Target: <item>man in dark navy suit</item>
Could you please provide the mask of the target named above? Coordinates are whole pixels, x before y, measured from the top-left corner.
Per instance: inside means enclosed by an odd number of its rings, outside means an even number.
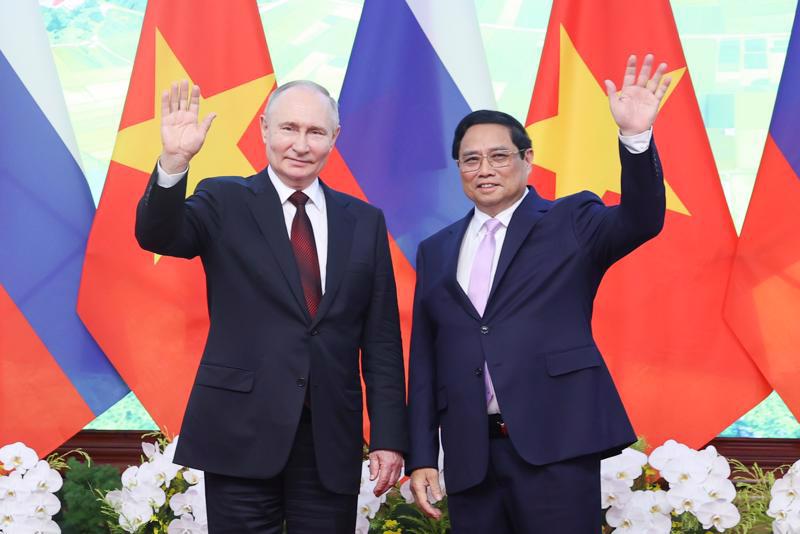
[[[611,81],[606,82],[612,115],[619,126],[622,194],[620,205],[607,208],[597,196],[586,191],[551,202],[540,197],[534,189],[526,186],[532,160],[531,142],[523,126],[511,116],[497,111],[475,111],[463,119],[454,132],[453,157],[458,161],[463,189],[476,206],[466,217],[422,242],[419,247],[410,362],[409,404],[411,445],[406,464],[416,502],[429,516],[439,517],[439,511],[428,502],[427,491],[441,499],[437,468],[440,434],[449,507],[454,534],[594,534],[600,530],[600,460],[635,442],[635,435],[591,331],[593,300],[604,273],[613,263],[659,233],[665,216],[665,194],[660,164],[652,138],[652,125],[669,82],[663,62],[652,74],[653,58],[647,55],[637,78],[635,56],[630,57],[620,93]]]
[[[367,404],[371,421],[370,468],[379,495],[397,482],[407,444],[404,375],[396,291],[385,222],[381,211],[357,199],[330,189],[317,178],[340,132],[337,105],[322,86],[302,80],[281,86],[271,94],[260,124],[270,166],[252,177],[223,177],[201,181],[193,195],[185,198],[189,162],[202,146],[214,115],[198,123],[199,88],[184,81],[162,95],[162,154],[137,210],[136,235],[142,247],[156,253],[187,258],[200,256],[206,273],[210,330],[183,421],[175,462],[204,470],[209,527],[211,533],[281,533],[285,524],[289,533],[353,533],[361,473],[362,443],[361,368],[367,391]]]

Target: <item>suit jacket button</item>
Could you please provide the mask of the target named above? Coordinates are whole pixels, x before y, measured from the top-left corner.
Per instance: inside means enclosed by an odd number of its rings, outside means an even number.
[[[301,388],[302,388],[305,386],[306,382],[305,378],[298,378],[296,381],[297,386]]]
[[[489,327],[485,325],[484,325],[480,327],[480,332],[485,335],[489,333]]]
[[[475,376],[479,376],[478,377],[482,376],[483,372],[483,369],[481,368],[476,368],[474,371]]]
[[[319,330],[315,329],[314,329],[309,333],[313,336],[315,336],[319,334]]]

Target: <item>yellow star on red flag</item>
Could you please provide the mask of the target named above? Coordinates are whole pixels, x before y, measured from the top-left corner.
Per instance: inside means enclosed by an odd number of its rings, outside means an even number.
[[[557,115],[528,125],[527,130],[533,141],[534,153],[534,164],[554,172],[556,176],[555,194],[557,198],[588,189],[601,197],[607,192],[620,193],[620,164],[617,152],[617,126],[609,110],[608,97],[576,49],[565,28],[560,26],[560,53],[558,97],[559,110]],[[666,181],[667,209],[686,215],[691,213]],[[683,67],[666,74],[672,78],[672,83],[660,104],[664,106],[684,75],[687,68]],[[582,157],[573,157],[576,151],[581,153]]]

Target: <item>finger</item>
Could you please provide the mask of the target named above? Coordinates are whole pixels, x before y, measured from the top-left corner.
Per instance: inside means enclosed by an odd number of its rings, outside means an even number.
[[[216,113],[211,112],[207,115],[201,124],[201,127],[203,131],[204,136],[207,134],[211,126],[211,124],[216,117]]]
[[[664,96],[672,80],[670,76],[663,78],[663,79],[656,90],[654,96],[660,101]]]
[[[179,96],[178,87],[178,82],[172,82],[170,89],[170,114],[178,110],[178,100]]]
[[[200,90],[199,86],[195,85],[192,88],[190,101],[189,106],[189,111],[196,115],[199,113],[199,108]]]
[[[623,88],[634,84],[635,79],[637,59],[636,55],[630,55],[627,62],[623,80]]]
[[[615,96],[617,92],[617,89],[614,83],[610,80],[605,80],[604,82],[607,94],[608,94],[609,98],[611,98]]]
[[[188,101],[189,89],[188,80],[185,79],[181,81],[179,91],[179,110],[188,110]]]
[[[428,478],[428,483],[430,486],[433,497],[438,501],[443,498],[443,493],[440,486],[437,472]]]
[[[664,74],[667,68],[667,64],[662,62],[659,65],[655,73],[652,78],[648,81],[647,88],[653,92],[657,89]]]
[[[442,513],[428,501],[427,492],[425,488],[420,491],[419,489],[412,486],[412,490],[414,494],[416,505],[422,510],[424,514],[438,520]]]
[[[390,473],[388,484],[390,487],[396,485],[400,477],[402,470],[400,465],[395,466]]]
[[[378,496],[382,495],[390,486],[389,482],[391,474],[390,468],[389,470],[386,464],[383,464],[379,474],[378,480],[374,490],[374,495]]]
[[[429,504],[427,494],[427,489],[424,483],[421,484],[412,479],[411,486],[412,493],[414,497],[414,501],[421,510],[427,515],[432,516],[436,509]]]
[[[641,87],[645,87],[650,77],[650,73],[652,69],[653,58],[653,54],[647,54],[644,59],[642,67],[640,71],[639,76],[637,80],[637,85]]]
[[[370,455],[369,460],[370,481],[375,480],[379,474],[380,468],[380,460],[378,455]]]
[[[161,108],[162,118],[166,116],[170,113],[169,98],[169,90],[163,90],[161,98]]]

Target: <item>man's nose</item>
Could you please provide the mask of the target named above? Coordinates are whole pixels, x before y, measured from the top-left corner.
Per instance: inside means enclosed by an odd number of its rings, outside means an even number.
[[[478,176],[490,176],[494,174],[495,170],[489,163],[489,158],[485,156],[481,158],[479,167],[477,173]]]
[[[303,153],[308,152],[309,146],[306,134],[302,133],[297,135],[292,146],[295,151],[299,153]]]

